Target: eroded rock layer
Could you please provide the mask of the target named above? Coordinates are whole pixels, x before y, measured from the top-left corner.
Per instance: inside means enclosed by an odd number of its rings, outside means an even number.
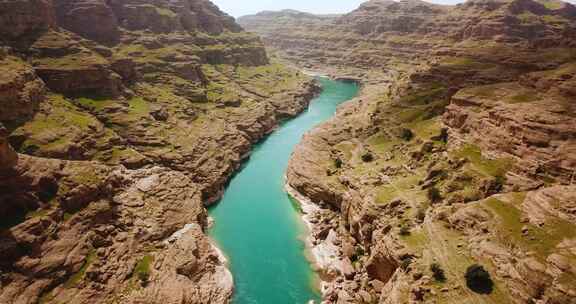
[[[233,290],[233,281],[223,256],[204,234],[208,221],[205,206],[218,200],[226,182],[250,153],[251,145],[273,130],[282,119],[293,116],[304,110],[317,89],[316,85],[301,73],[270,62],[258,37],[242,30],[232,19],[206,0],[157,1],[44,0],[0,1],[0,303],[22,304],[39,303],[228,303]]]
[[[291,12],[277,13],[280,22],[267,22],[271,12],[239,19],[244,28],[260,33],[275,54],[291,64],[339,78],[363,82],[362,96],[340,108],[335,118],[309,133],[294,152],[287,175],[289,186],[303,196],[305,219],[314,226],[310,241],[324,282],[323,291],[325,303],[576,303],[576,273],[573,265],[576,260],[573,198],[575,191],[575,107],[573,91],[576,15],[574,6],[558,1],[510,0],[476,0],[453,6],[442,6],[420,1],[392,1],[372,0],[347,15],[315,17]]]

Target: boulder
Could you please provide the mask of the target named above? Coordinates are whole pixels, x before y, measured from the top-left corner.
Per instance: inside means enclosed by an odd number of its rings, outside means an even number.
[[[28,64],[17,58],[8,56],[0,61],[0,122],[19,122],[27,120],[33,115],[44,98],[46,94],[46,89],[44,83],[36,74],[32,68]]]

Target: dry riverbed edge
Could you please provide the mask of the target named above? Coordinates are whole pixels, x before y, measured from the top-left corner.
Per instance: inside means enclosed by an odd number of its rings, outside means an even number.
[[[339,239],[333,230],[324,241],[315,236],[322,228],[318,223],[317,218],[321,217],[320,212],[321,208],[307,197],[292,187],[286,181],[285,186],[286,192],[295,200],[298,202],[300,209],[300,216],[307,228],[304,242],[306,257],[309,259],[313,269],[319,275],[320,281],[320,289],[323,297],[326,297],[328,290],[335,288],[335,281],[330,279],[331,275],[334,271],[342,273],[350,270],[351,264],[346,263],[338,245],[334,244]]]

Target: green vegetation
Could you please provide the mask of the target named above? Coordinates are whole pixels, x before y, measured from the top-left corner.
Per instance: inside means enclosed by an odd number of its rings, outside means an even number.
[[[401,259],[400,268],[404,270],[407,270],[409,268],[413,261],[412,257],[408,256],[406,256]]]
[[[154,10],[159,15],[165,17],[177,17],[177,14],[170,10],[171,9],[160,7],[155,5],[149,4],[140,4],[142,5],[138,5],[138,7],[147,8]]]
[[[364,152],[366,153],[363,153],[361,157],[362,159],[362,161],[366,162],[370,162],[374,161],[374,157],[372,153],[368,152]]]
[[[144,283],[148,282],[151,272],[151,265],[153,261],[153,257],[150,255],[145,255],[136,265],[133,275],[134,276]]]
[[[524,12],[521,14],[517,15],[517,18],[524,24],[531,24],[538,23],[540,20],[538,16],[530,12]]]
[[[505,174],[511,169],[514,163],[512,159],[488,159],[483,156],[481,149],[477,146],[471,144],[467,144],[453,154],[458,158],[464,158],[468,160],[478,171],[489,176],[500,178],[504,178]]]
[[[400,141],[396,138],[391,138],[384,132],[380,133],[378,133],[374,135],[367,140],[368,144],[372,146],[374,151],[379,152],[383,152],[391,150],[393,146],[400,143]]]
[[[411,228],[405,224],[403,225],[402,225],[399,232],[400,236],[409,236],[411,233]]]
[[[237,94],[229,89],[229,86],[222,84],[211,82],[206,89],[206,93],[208,101],[213,102],[226,102],[230,101],[239,100],[239,98]]]
[[[386,204],[390,202],[393,199],[397,197],[397,192],[395,188],[391,186],[385,186],[380,188],[377,192],[376,199],[376,203],[379,204]]]
[[[432,272],[433,276],[434,279],[438,282],[442,283],[446,282],[447,279],[444,271],[440,264],[436,263],[434,263],[430,265],[430,271]]]
[[[443,98],[446,94],[447,88],[439,84],[435,84],[429,87],[418,91],[409,95],[407,95],[401,98],[401,103],[411,105],[419,105],[428,104],[433,101]]]
[[[100,56],[87,52],[80,52],[60,57],[44,57],[35,61],[34,63],[39,66],[46,68],[51,68],[63,70],[74,70],[83,69],[88,66],[99,65],[105,65],[108,63],[107,60]]]
[[[405,128],[401,128],[400,133],[400,138],[406,141],[409,141],[413,139],[414,138],[414,134],[411,129]]]
[[[427,245],[429,240],[428,239],[427,235],[422,231],[411,231],[410,235],[402,236],[402,239],[408,247],[414,250],[423,250]]]
[[[449,57],[440,63],[440,67],[444,68],[456,70],[485,70],[497,67],[493,63],[480,62],[475,59],[467,57]]]
[[[343,164],[343,162],[340,158],[336,158],[334,161],[334,166],[338,169],[342,168]]]
[[[92,127],[99,124],[96,118],[81,111],[61,95],[50,95],[47,101],[42,106],[45,110],[40,112],[31,120],[13,132],[13,136],[21,136],[25,139],[20,145],[15,147],[21,152],[31,153],[53,151],[65,151],[67,147],[75,143],[75,135],[81,133],[93,133]]]
[[[122,44],[115,48],[117,58],[132,58],[135,62],[145,64],[151,64],[159,66],[166,66],[166,59],[174,58],[183,53],[192,54],[199,53],[202,49],[193,44],[179,44],[163,45],[158,48],[148,48],[140,44]],[[195,55],[188,55],[191,61],[195,60],[199,61],[199,57]]]
[[[549,48],[539,52],[534,60],[546,61],[563,63],[567,63],[576,59],[576,50],[572,48]],[[552,71],[557,71],[556,69]]]
[[[76,99],[75,98],[74,102],[83,108],[86,108],[90,110],[99,111],[107,107],[112,105],[117,104],[117,102],[112,100],[107,99],[103,99],[95,97],[81,97]]]
[[[149,106],[149,104],[142,98],[140,97],[136,97],[129,100],[129,107],[131,114],[132,114],[136,116],[143,116],[148,115],[150,111]]]
[[[431,139],[435,141],[442,141],[446,142],[447,135],[442,134],[440,119],[438,116],[434,118],[425,120],[417,121],[407,124],[406,127],[410,129],[413,135],[423,140],[427,140]],[[433,137],[438,137],[437,139]]]
[[[441,194],[439,189],[435,187],[430,187],[427,191],[427,195],[428,199],[432,204],[440,202],[443,198]]]
[[[417,211],[416,216],[417,222],[422,223],[423,223],[426,217],[426,209],[422,207],[420,207]]]
[[[68,221],[73,217],[74,213],[66,212],[63,215],[63,221],[67,222]]]
[[[488,271],[485,270],[484,267],[477,264],[473,264],[466,270],[465,277],[467,286],[473,291],[477,293],[484,294],[490,294],[493,292],[494,284]]]
[[[94,249],[90,249],[89,253],[85,258],[84,262],[82,266],[78,272],[72,275],[64,285],[65,288],[72,288],[76,286],[82,279],[83,281],[87,268],[93,263],[96,258],[96,252]]]
[[[576,238],[576,226],[565,220],[557,218],[548,219],[545,224],[541,227],[522,222],[522,214],[520,209],[513,205],[494,198],[485,201],[484,205],[498,217],[499,222],[497,235],[504,244],[512,247],[534,252],[538,258],[545,260],[547,256],[553,252],[557,245],[561,243],[564,239],[569,239]],[[515,203],[522,200],[522,195],[520,194],[512,197]]]
[[[555,24],[561,26],[562,26],[568,22],[567,19],[563,18],[559,16],[551,15],[543,15],[545,16],[541,16],[542,20],[547,23]]]
[[[487,85],[475,87],[474,88],[464,89],[468,92],[476,96],[487,98],[491,98],[495,97],[498,90],[502,85],[503,84],[493,84],[491,85]]]
[[[379,187],[376,191],[376,195],[375,202],[378,204],[388,204],[394,199],[402,197],[402,199],[417,202],[425,202],[425,192],[416,187],[424,175],[420,172],[415,172],[405,177],[399,177],[394,179],[392,184]]]
[[[564,7],[564,3],[562,1],[554,0],[539,0],[538,2],[544,5],[547,9],[554,10],[560,9]]]
[[[523,93],[520,93],[515,95],[505,100],[511,103],[525,103],[532,102],[540,100],[540,99],[536,92],[527,92]]]

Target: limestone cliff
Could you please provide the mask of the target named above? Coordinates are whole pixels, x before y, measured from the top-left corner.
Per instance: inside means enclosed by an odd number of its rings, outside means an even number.
[[[279,58],[294,65],[336,77],[360,81],[363,86],[361,96],[340,108],[335,118],[306,135],[292,157],[287,175],[289,185],[312,201],[316,207],[307,209],[306,217],[314,227],[311,240],[325,284],[323,292],[326,303],[574,303],[576,288],[574,261],[575,228],[573,200],[576,165],[574,157],[575,131],[572,88],[576,21],[575,6],[558,1],[510,0],[469,1],[455,6],[442,6],[420,1],[391,1],[373,0],[349,14],[323,19],[307,16],[305,20],[317,20],[304,27],[293,14],[283,16],[281,26],[265,26],[266,14],[239,19],[243,27],[261,34],[265,42]]]
[[[0,2],[0,123],[5,127],[0,128],[0,303],[228,303],[233,289],[232,279],[224,258],[204,234],[208,221],[205,206],[218,200],[226,182],[250,153],[251,145],[273,130],[280,120],[297,114],[305,108],[317,89],[316,85],[302,74],[269,60],[259,38],[245,32],[229,17],[207,0],[152,1],[50,0],[10,0]]]

